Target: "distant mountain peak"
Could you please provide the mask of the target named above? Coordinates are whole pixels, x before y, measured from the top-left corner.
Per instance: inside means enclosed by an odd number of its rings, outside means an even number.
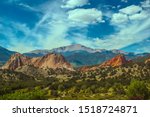
[[[62,53],[69,52],[80,51],[84,51],[90,53],[94,53],[98,52],[102,53],[104,52],[108,53],[106,52],[111,52],[115,54],[123,54],[125,55],[130,54],[121,50],[114,49],[114,50],[99,49],[95,49],[88,47],[85,46],[80,44],[71,44],[73,45],[64,46],[56,48],[50,50],[46,49],[42,50],[35,50],[27,53],[23,53],[28,56],[28,55],[31,56],[29,55],[33,56],[31,55],[35,56],[33,55],[41,56],[45,55],[49,53],[54,53],[52,52],[57,53]]]
[[[79,51],[86,51],[92,53],[96,52],[95,51],[95,50],[80,44],[72,44],[74,45],[65,46],[57,48],[52,49],[51,52],[55,52],[59,53],[64,52]]]
[[[137,57],[137,55],[133,53],[126,52],[121,50],[114,49],[114,50],[99,49],[95,49],[79,44],[72,44],[74,45],[62,46],[64,47],[55,48],[51,50],[36,50],[28,53],[24,53],[24,55],[31,57],[40,57],[45,55],[49,53],[57,53],[62,54],[65,58],[70,63],[75,67],[79,67],[83,66],[94,65],[103,63],[103,62],[112,58],[119,54],[124,54],[128,60],[132,59],[136,57]]]
[[[80,49],[81,48],[88,48],[92,49],[92,48],[79,44],[71,44],[73,45],[65,46],[66,47],[75,47]]]
[[[111,52],[118,54],[122,54],[126,55],[129,54],[129,53],[122,50],[114,49],[110,51],[113,51]]]
[[[78,44],[73,44],[69,46],[75,46],[82,47],[86,47],[84,45]]]

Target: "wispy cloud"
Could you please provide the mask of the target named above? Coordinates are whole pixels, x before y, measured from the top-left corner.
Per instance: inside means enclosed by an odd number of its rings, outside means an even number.
[[[94,48],[109,49],[121,49],[127,47],[136,43],[139,43],[150,37],[150,24],[149,11],[150,9],[148,0],[138,5],[127,6],[118,10],[118,8],[109,8],[113,5],[108,5],[109,9],[106,10],[106,11],[101,8],[87,8],[81,7],[89,4],[90,0],[67,0],[63,1],[59,0],[51,0],[49,1],[37,6],[33,6],[22,2],[17,2],[17,4],[26,10],[29,10],[37,15],[39,20],[34,23],[36,24],[32,27],[29,26],[28,23],[22,23],[15,21],[11,21],[7,19],[3,18],[0,24],[1,33],[7,37],[9,45],[9,49],[15,50],[21,52],[25,52],[30,51],[36,49],[50,49],[62,46],[69,45],[73,43],[83,44],[83,45]],[[110,35],[103,36],[102,38],[98,37],[91,37],[88,35],[89,27],[91,26],[95,27],[101,24],[104,23],[109,29],[109,25],[115,29]],[[101,28],[103,29],[105,27],[99,27],[94,29],[97,31]],[[70,34],[71,29],[75,30]],[[149,49],[142,49],[145,51]],[[13,2],[12,0],[8,2]],[[62,9],[62,5],[64,6]],[[40,16],[39,14],[40,11]]]
[[[4,30],[3,35],[5,35],[9,40],[9,49],[10,49],[21,52],[25,52],[30,51],[34,49],[41,48],[50,49],[54,47],[62,46],[67,44],[71,44],[71,42],[70,41],[65,39],[69,27],[68,26],[66,21],[61,19],[67,19],[66,13],[60,8],[61,4],[61,2],[55,1],[53,2],[48,2],[44,4],[43,4],[37,8],[33,8],[27,5],[21,3],[18,5],[20,5],[30,10],[35,11],[40,11],[42,14],[42,18],[40,15],[40,19],[33,28],[29,28],[28,25],[25,24],[7,20],[8,23],[7,27],[3,26],[2,29]],[[5,30],[9,31],[10,32],[5,32]],[[21,35],[17,33],[21,33],[22,37]],[[6,22],[6,19],[2,19],[5,20]]]
[[[149,9],[143,9],[143,11],[140,5],[138,6],[129,6],[125,8],[119,10],[117,13],[109,12],[110,14],[104,16],[111,18],[110,23],[115,27],[116,31],[110,35],[108,35],[103,38],[98,38],[92,39],[87,36],[83,36],[83,35],[79,34],[75,35],[79,38],[81,38],[77,41],[82,40],[79,42],[89,46],[90,47],[100,48],[115,49],[121,49],[129,46],[136,43],[145,42],[146,39],[150,38],[150,20]],[[148,48],[146,47],[142,49],[144,50],[143,51],[147,52],[150,50],[145,48]],[[135,10],[130,10],[133,9]]]
[[[8,22],[10,23],[4,25],[0,27],[2,35],[3,34],[6,38],[7,36],[8,42],[7,41],[8,46],[7,47],[12,50],[21,51],[19,52],[28,51],[34,48],[33,47],[33,46],[31,42],[28,42],[28,45],[25,45],[26,42],[27,44],[27,40],[21,38],[17,36],[16,37],[16,33],[22,33],[24,35],[28,34],[30,31],[30,30],[25,24],[21,24],[12,22]],[[9,26],[9,27],[7,26],[8,24]]]
[[[135,43],[141,42],[142,41],[150,37],[150,26],[149,9],[144,9],[142,10],[141,6],[130,6],[125,8],[124,8],[120,10],[119,11],[118,13],[114,13],[112,16],[112,18],[111,23],[116,27],[117,31],[117,32],[109,36],[106,36],[104,40],[97,40],[98,43],[101,44],[102,47],[106,48],[106,47],[110,49],[118,49],[126,47]],[[139,12],[140,11],[142,12]]]
[[[22,3],[17,4],[21,7],[26,8],[24,9],[34,11],[37,12],[41,12],[36,8],[30,6],[30,5],[23,3]]]

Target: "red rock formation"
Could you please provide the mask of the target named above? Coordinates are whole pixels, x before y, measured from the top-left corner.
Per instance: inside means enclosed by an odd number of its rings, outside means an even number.
[[[117,56],[99,65],[91,67],[89,66],[83,67],[79,69],[83,72],[89,71],[93,71],[100,68],[105,67],[110,67],[108,66],[115,67],[119,66],[129,63],[127,62],[132,62],[127,60],[126,59],[124,56],[125,55],[117,55]]]
[[[79,67],[79,71],[81,71],[85,72],[90,70],[92,68],[89,66],[84,66],[80,68]]]
[[[125,55],[119,55],[101,64],[100,67],[105,67],[110,66],[114,67],[123,65],[128,63],[130,61],[126,60],[127,59],[123,56]]]
[[[150,63],[150,59],[148,59],[144,62],[146,63]]]
[[[70,70],[73,70],[73,68],[70,63],[68,63],[62,55],[51,53],[53,54],[48,54],[42,57],[32,58],[32,59],[23,55],[22,55],[18,53],[13,55],[12,55],[8,62],[1,68],[3,69],[7,69],[14,70],[19,67],[26,65],[32,65],[36,67],[45,69],[46,68],[51,68],[53,69],[60,68],[64,69],[63,68]]]
[[[73,70],[73,69],[70,63],[68,63],[62,55],[51,53],[53,54],[48,54],[42,57],[37,58],[33,58],[32,61],[35,67],[44,68],[54,68],[52,69],[60,68],[64,68],[69,70]]]
[[[3,69],[15,70],[17,68],[22,66],[31,64],[30,58],[22,55],[18,53],[17,53],[13,55],[12,55],[10,59],[8,61],[2,68]]]

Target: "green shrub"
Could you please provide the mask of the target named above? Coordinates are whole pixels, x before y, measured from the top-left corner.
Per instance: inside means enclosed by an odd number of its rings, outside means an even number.
[[[115,94],[125,94],[125,92],[122,84],[118,83],[116,83],[113,87],[113,92],[114,90]]]
[[[147,87],[143,81],[133,80],[132,80],[130,85],[128,86],[127,95],[129,99],[134,100],[145,100],[149,98],[149,92]]]

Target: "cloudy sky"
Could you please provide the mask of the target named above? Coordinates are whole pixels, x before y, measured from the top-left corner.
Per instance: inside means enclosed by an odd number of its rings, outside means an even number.
[[[138,53],[145,52],[150,52],[150,0],[0,0],[0,46],[13,50],[20,52],[25,52],[37,49],[50,49],[63,46],[74,44],[81,44],[92,48],[103,49],[119,49],[124,50],[128,52],[134,52]]]

